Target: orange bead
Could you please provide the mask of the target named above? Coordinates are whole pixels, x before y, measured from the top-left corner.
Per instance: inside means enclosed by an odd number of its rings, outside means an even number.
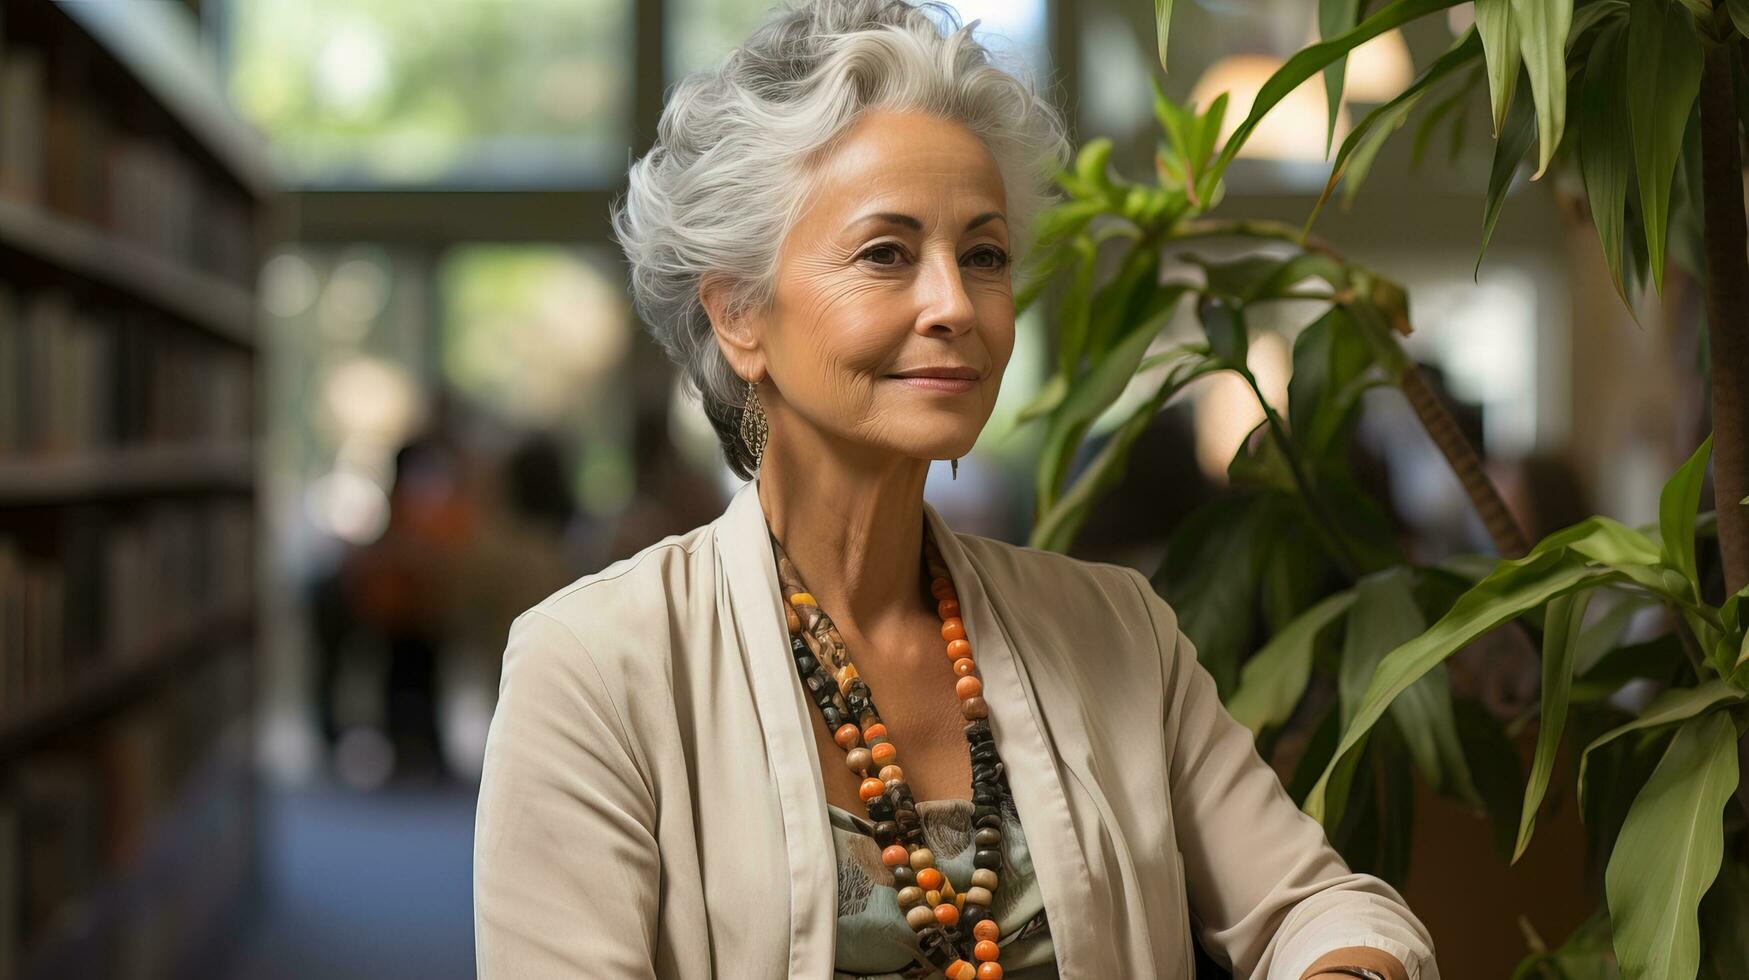
[[[953,617],[943,621],[940,631],[940,635],[944,640],[951,641],[966,638],[962,620],[958,617]]]
[[[788,628],[792,633],[801,631],[802,625],[799,617],[793,607],[786,605],[785,609]]]
[[[986,961],[978,965],[976,973],[976,980],[1001,980],[1003,973],[1003,969],[997,961]]]
[[[856,747],[861,743],[861,733],[855,724],[847,723],[840,726],[835,733],[835,740],[839,747],[847,751]]]
[[[959,921],[959,908],[955,905],[945,902],[935,907],[935,915],[939,924],[952,926]]]
[[[970,642],[964,639],[958,639],[949,642],[947,646],[947,654],[950,659],[968,658],[972,656],[972,648]]]
[[[790,595],[790,602],[795,605],[817,605],[817,602],[811,594],[806,592],[799,592]]]
[[[869,778],[862,782],[860,788],[860,797],[865,803],[882,795],[885,791],[885,784],[879,778]]]
[[[893,844],[882,850],[881,857],[883,864],[888,867],[898,867],[908,863],[909,857],[907,849],[901,844]]]
[[[953,665],[953,669],[957,677],[965,677],[973,674],[976,670],[976,665],[974,661],[968,658],[961,658],[954,661]]]
[[[956,959],[943,973],[949,980],[976,980],[976,968],[970,963],[962,959]]]
[[[867,727],[863,732],[864,739],[872,742],[876,738],[886,737],[887,733],[886,725],[877,723]]]
[[[977,960],[986,962],[998,959],[1000,952],[999,946],[996,942],[988,940],[981,940],[976,943],[974,950],[974,955]]]
[[[957,599],[943,599],[938,602],[938,615],[944,620],[949,618],[958,617],[960,614],[960,605]]]
[[[926,891],[939,890],[944,880],[941,872],[933,867],[927,867],[917,871],[916,876],[916,885]]]
[[[891,742],[881,742],[870,747],[871,755],[874,764],[878,766],[884,766],[894,761],[896,757],[896,748]]]
[[[963,701],[975,697],[981,696],[983,688],[977,676],[962,676],[957,680],[955,688],[957,697]]]
[[[1000,928],[995,919],[985,918],[979,920],[972,930],[974,939],[994,941],[999,938]]]

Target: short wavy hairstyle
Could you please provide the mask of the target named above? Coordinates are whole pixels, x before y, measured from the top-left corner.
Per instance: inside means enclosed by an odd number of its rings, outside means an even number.
[[[1068,163],[1071,151],[1062,114],[1048,101],[1022,61],[984,47],[949,6],[905,0],[787,0],[718,66],[682,77],[668,95],[653,148],[630,167],[628,190],[612,206],[613,235],[627,257],[634,301],[641,320],[698,394],[732,471],[750,480],[753,464],[737,433],[746,388],[723,357],[698,291],[707,278],[722,282],[729,313],[769,308],[775,292],[779,250],[815,186],[815,164],[862,115],[873,110],[918,111],[961,123],[984,142],[1004,179],[1011,254],[1018,260],[1030,249],[1037,214],[1053,202],[1053,176]]]

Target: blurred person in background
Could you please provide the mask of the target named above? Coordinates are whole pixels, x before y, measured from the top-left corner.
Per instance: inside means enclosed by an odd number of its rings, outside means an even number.
[[[989,420],[1015,340],[1014,273],[1069,150],[1061,116],[1027,77],[1004,70],[950,9],[890,0],[810,0],[780,8],[718,68],[688,75],[670,91],[654,148],[635,164],[613,215],[642,317],[699,392],[732,470],[747,480],[719,516],[561,588],[520,616],[509,630],[500,701],[491,725],[476,823],[474,895],[478,966],[481,977],[975,977],[985,980],[1107,976],[1190,979],[1197,941],[1243,977],[1437,979],[1430,936],[1388,883],[1350,870],[1258,756],[1250,733],[1227,714],[1172,609],[1136,570],[1023,547],[951,528],[922,495],[931,462],[966,454]]]
[[[669,434],[669,416],[664,406],[652,403],[640,407],[634,422],[634,484],[637,492],[629,505],[616,517],[606,558],[610,561],[628,557],[656,540],[694,528],[720,513],[724,502],[715,483],[695,470],[677,450]]]

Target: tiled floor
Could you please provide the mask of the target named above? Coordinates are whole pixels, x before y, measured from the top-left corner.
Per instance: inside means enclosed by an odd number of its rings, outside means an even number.
[[[446,789],[384,790],[368,793],[331,788],[265,792],[263,839],[264,900],[232,963],[229,975],[239,980],[388,980],[403,977],[437,980],[475,976],[471,908],[471,849],[476,787],[464,786]]]

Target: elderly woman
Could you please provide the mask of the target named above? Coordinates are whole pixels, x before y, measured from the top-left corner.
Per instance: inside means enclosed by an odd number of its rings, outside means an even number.
[[[1138,572],[954,532],[922,497],[930,461],[965,454],[990,415],[1014,341],[1013,268],[1067,149],[1059,116],[1017,75],[1000,69],[952,15],[893,0],[816,0],[779,11],[718,69],[683,79],[664,109],[658,145],[632,167],[629,192],[614,216],[644,318],[697,387],[742,485],[721,517],[574,582],[521,615],[511,629],[477,817],[475,902],[480,975],[490,978],[1064,977],[1191,978],[1196,941],[1239,977],[1436,979],[1429,936],[1388,884],[1349,870],[1255,752],[1249,733],[1225,713],[1173,611]]]

